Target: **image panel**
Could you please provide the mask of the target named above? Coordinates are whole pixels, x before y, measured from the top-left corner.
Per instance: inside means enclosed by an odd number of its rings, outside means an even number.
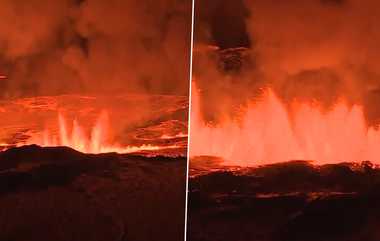
[[[0,5],[0,229],[0,240],[24,241],[29,240],[84,241],[120,241],[183,240],[184,234],[185,213],[190,54],[192,10],[191,0],[136,1],[132,0],[1,0]]]
[[[379,64],[378,60],[380,32],[376,27],[379,18],[377,1],[334,0],[285,1],[247,0],[231,1],[202,0],[195,2],[195,39],[193,53],[193,68],[191,101],[190,150],[187,228],[187,241],[229,240],[262,241],[340,241],[379,240],[379,204],[380,156],[379,106],[380,94]]]

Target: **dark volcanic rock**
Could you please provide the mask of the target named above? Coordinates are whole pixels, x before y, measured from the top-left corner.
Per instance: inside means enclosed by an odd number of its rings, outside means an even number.
[[[2,208],[0,212],[0,240],[34,240],[38,241],[47,240],[69,241],[96,240],[103,241],[118,240],[122,241],[129,240],[171,240],[175,241],[183,239],[185,191],[185,174],[186,162],[185,158],[147,157],[136,155],[120,155],[115,153],[101,154],[84,154],[65,147],[44,148],[33,145],[8,150],[0,153],[0,204]]]
[[[255,168],[244,168],[213,172],[191,177],[189,184],[189,211],[188,240],[194,241],[223,240],[276,241],[359,241],[363,240],[370,241],[380,240],[380,233],[377,228],[380,223],[380,170],[375,168],[368,162],[357,164],[344,163],[335,165],[315,166],[303,161],[294,161],[286,163],[277,164]]]
[[[43,148],[36,145],[31,145],[10,149],[0,153],[0,194],[19,191],[45,189],[54,186],[63,186],[68,184],[73,181],[76,177],[85,173],[100,174],[106,172],[111,172],[116,170],[118,163],[116,154],[87,155],[66,147],[49,147]]]

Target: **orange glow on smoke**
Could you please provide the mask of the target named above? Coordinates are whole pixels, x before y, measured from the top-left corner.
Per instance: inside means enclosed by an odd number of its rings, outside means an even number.
[[[315,164],[363,161],[368,160],[375,163],[380,163],[380,131],[372,127],[367,127],[361,106],[356,105],[352,106],[347,105],[343,100],[338,101],[329,111],[322,111],[317,104],[293,102],[289,111],[274,93],[269,89],[265,90],[260,99],[249,104],[240,121],[234,120],[225,121],[215,126],[204,122],[201,116],[199,94],[197,89],[193,87],[192,100],[191,127],[190,156],[210,155],[222,157],[226,160],[226,164],[246,166],[252,166],[294,160],[313,160]]]
[[[176,148],[176,146],[164,146],[166,147],[152,145],[130,146],[122,146],[116,143],[110,142],[110,130],[108,116],[107,112],[102,112],[89,132],[82,126],[81,126],[77,120],[73,120],[71,126],[67,125],[67,121],[61,113],[58,116],[59,134],[51,134],[48,129],[45,129],[43,133],[33,136],[29,139],[28,144],[35,144],[43,146],[65,146],[70,147],[78,151],[86,153],[105,153],[109,152],[128,153],[142,151],[151,151],[170,148]]]

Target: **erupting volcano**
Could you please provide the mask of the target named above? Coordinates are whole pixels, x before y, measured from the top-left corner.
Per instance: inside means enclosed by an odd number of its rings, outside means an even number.
[[[234,0],[203,0],[196,3],[193,84],[191,98],[189,203],[188,240],[193,241],[348,241],[380,241],[379,227],[380,141],[380,64],[378,60],[380,33],[378,26],[380,2],[375,0]]]
[[[235,118],[228,118],[215,125],[205,122],[202,118],[199,101],[199,90],[194,86],[192,106],[193,106],[191,132],[191,156],[209,155],[222,157],[228,165],[252,166],[297,160],[309,160],[316,164],[321,164],[347,162],[359,162],[369,160],[375,163],[380,163],[380,131],[376,128],[367,125],[361,105],[350,105],[343,99],[339,100],[326,110],[317,100],[311,102],[293,101],[287,105],[281,101],[271,89],[263,89],[259,97],[240,109]]]
[[[191,0],[138,1],[131,0],[0,0],[0,205],[5,212],[0,212],[0,240],[27,241],[99,241],[124,240],[147,241],[156,240],[177,241],[183,238],[184,227],[189,91],[189,81],[188,77],[190,56]]]

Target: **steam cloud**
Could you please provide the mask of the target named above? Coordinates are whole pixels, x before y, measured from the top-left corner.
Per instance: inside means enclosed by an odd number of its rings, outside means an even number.
[[[0,97],[4,98],[31,95],[46,95],[79,92],[100,93],[110,93],[137,92],[186,94],[188,90],[187,78],[191,15],[191,2],[187,0],[140,1],[136,0],[31,0],[1,0],[0,5],[0,73],[9,77],[0,81]]]
[[[211,102],[216,99],[224,98],[226,107],[217,107],[227,113],[233,104],[241,103],[255,95],[257,89],[264,86],[271,86],[285,102],[294,98],[306,100],[318,99],[327,107],[331,106],[338,97],[342,96],[352,103],[360,103],[364,105],[367,118],[369,122],[378,122],[380,115],[376,109],[380,101],[380,62],[378,58],[380,51],[380,32],[378,28],[380,2],[373,0],[360,1],[356,0],[246,0],[235,3],[244,7],[226,8],[225,14],[216,11],[199,14],[196,27],[198,33],[196,53],[195,77],[207,101],[203,106],[205,113],[222,113],[218,110],[210,111]],[[239,74],[231,75],[226,75],[217,70],[215,57],[205,57],[202,51],[197,51],[207,44],[212,44],[223,48],[240,46],[249,47],[250,64],[246,65]],[[218,24],[223,26],[223,16],[227,16],[237,18],[238,27],[234,31],[233,27],[226,25],[225,31],[230,31],[230,41],[225,45],[228,32],[223,36],[215,34],[215,23],[204,16],[218,16],[220,20]],[[227,6],[227,1],[209,1],[211,5],[216,4]],[[242,40],[244,35],[248,37],[248,41]]]

